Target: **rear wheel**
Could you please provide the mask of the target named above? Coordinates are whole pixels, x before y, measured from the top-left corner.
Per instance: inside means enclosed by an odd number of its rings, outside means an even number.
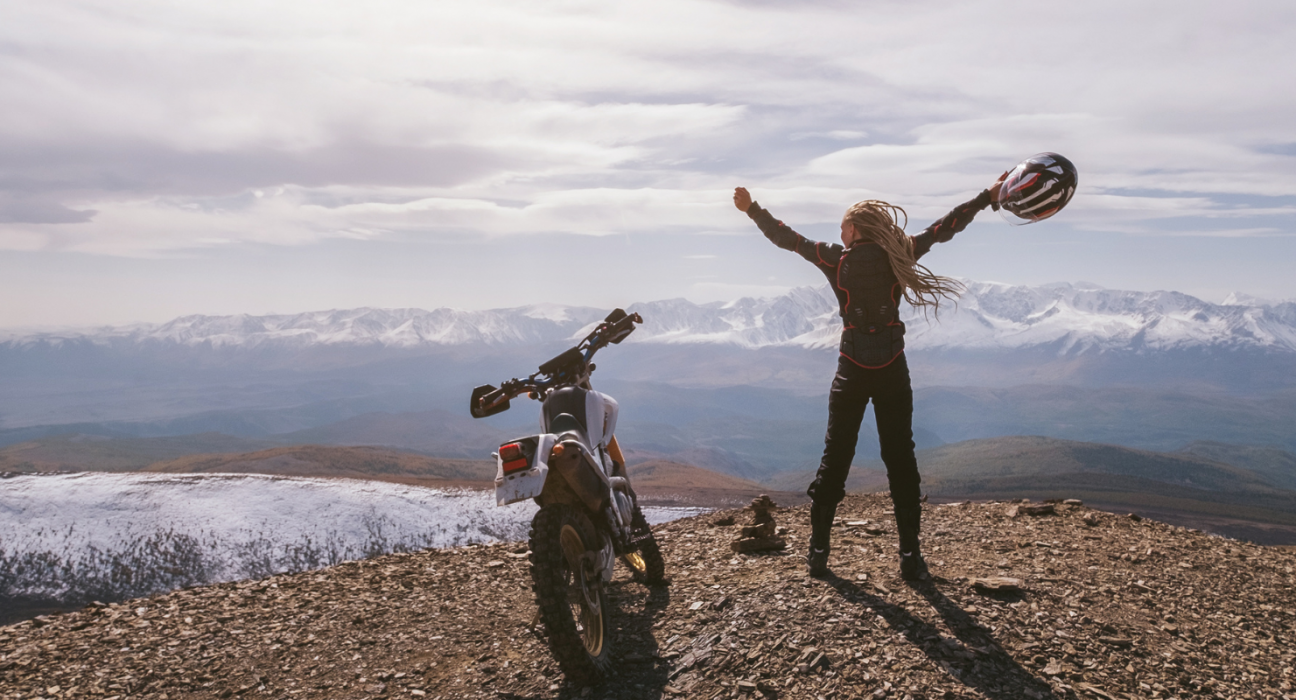
[[[636,582],[652,585],[662,583],[665,578],[664,560],[657,542],[640,508],[636,505],[633,510],[632,533],[638,539],[636,550],[622,556],[622,560],[630,570],[633,578]]]
[[[540,616],[545,626],[551,650],[567,677],[576,682],[595,683],[606,677],[611,668],[608,628],[610,612],[597,562],[600,540],[593,526],[585,514],[565,504],[551,504],[542,508],[533,520],[530,536],[531,570]]]

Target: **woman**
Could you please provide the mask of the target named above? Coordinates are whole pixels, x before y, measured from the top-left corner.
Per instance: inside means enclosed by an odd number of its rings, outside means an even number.
[[[949,241],[985,207],[996,204],[1002,177],[974,199],[959,206],[914,238],[903,232],[907,217],[901,208],[876,200],[859,201],[848,209],[841,223],[841,245],[806,240],[754,202],[745,188],[735,188],[734,204],[754,221],[767,238],[780,248],[796,252],[826,274],[838,299],[843,325],[837,371],[830,391],[829,414],[824,453],[814,482],[810,485],[812,533],[807,561],[811,576],[827,576],[830,530],[854,454],[861,422],[869,400],[874,402],[882,459],[886,465],[900,541],[901,575],[908,581],[928,578],[927,568],[919,549],[920,485],[912,437],[912,388],[904,352],[904,325],[899,318],[899,303],[902,297],[912,305],[936,311],[941,298],[956,298],[962,287],[957,281],[936,275],[917,262],[935,243]]]

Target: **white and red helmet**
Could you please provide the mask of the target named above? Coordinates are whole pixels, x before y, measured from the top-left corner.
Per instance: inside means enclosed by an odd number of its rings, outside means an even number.
[[[1046,152],[1034,155],[1025,160],[1010,171],[1000,187],[998,207],[1001,214],[1013,225],[1025,225],[1051,217],[1063,208],[1073,197],[1078,181],[1078,172],[1070,160],[1058,154]]]

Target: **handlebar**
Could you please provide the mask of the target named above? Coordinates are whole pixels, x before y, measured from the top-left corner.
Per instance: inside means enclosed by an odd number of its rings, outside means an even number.
[[[479,404],[483,410],[489,410],[494,408],[498,405],[507,401],[512,398],[505,389],[501,388],[487,394],[479,399]]]
[[[589,373],[594,369],[591,359],[598,350],[610,344],[619,344],[635,330],[635,324],[642,324],[643,318],[637,313],[628,313],[618,308],[613,311],[588,335],[574,347],[540,365],[538,371],[524,379],[510,379],[501,383],[499,388],[486,385],[474,389],[469,411],[473,416],[480,418],[507,410],[509,400],[523,393],[528,393],[534,398],[543,399],[548,392],[563,386],[577,385],[588,380]]]

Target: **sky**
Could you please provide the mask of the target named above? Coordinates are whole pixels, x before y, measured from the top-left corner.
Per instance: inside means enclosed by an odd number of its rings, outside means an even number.
[[[911,234],[991,184],[1000,173],[1037,151],[1059,152],[1078,165],[1080,186],[1072,204],[1048,222],[1013,228],[991,210],[923,261],[940,275],[1020,284],[1082,281],[1120,290],[1174,289],[1217,302],[1234,290],[1271,300],[1296,298],[1296,111],[1291,72],[1296,63],[1296,4],[1288,1],[1140,3],[729,1],[587,2],[240,0],[206,3],[47,0],[0,4],[0,327],[25,328],[159,322],[186,314],[283,313],[360,306],[482,309],[546,302],[606,307],[679,296],[701,302],[770,295],[824,280],[812,266],[768,243],[731,201],[732,188],[745,185],[762,205],[807,237],[834,241],[843,210],[857,199],[882,198],[908,210]]]

